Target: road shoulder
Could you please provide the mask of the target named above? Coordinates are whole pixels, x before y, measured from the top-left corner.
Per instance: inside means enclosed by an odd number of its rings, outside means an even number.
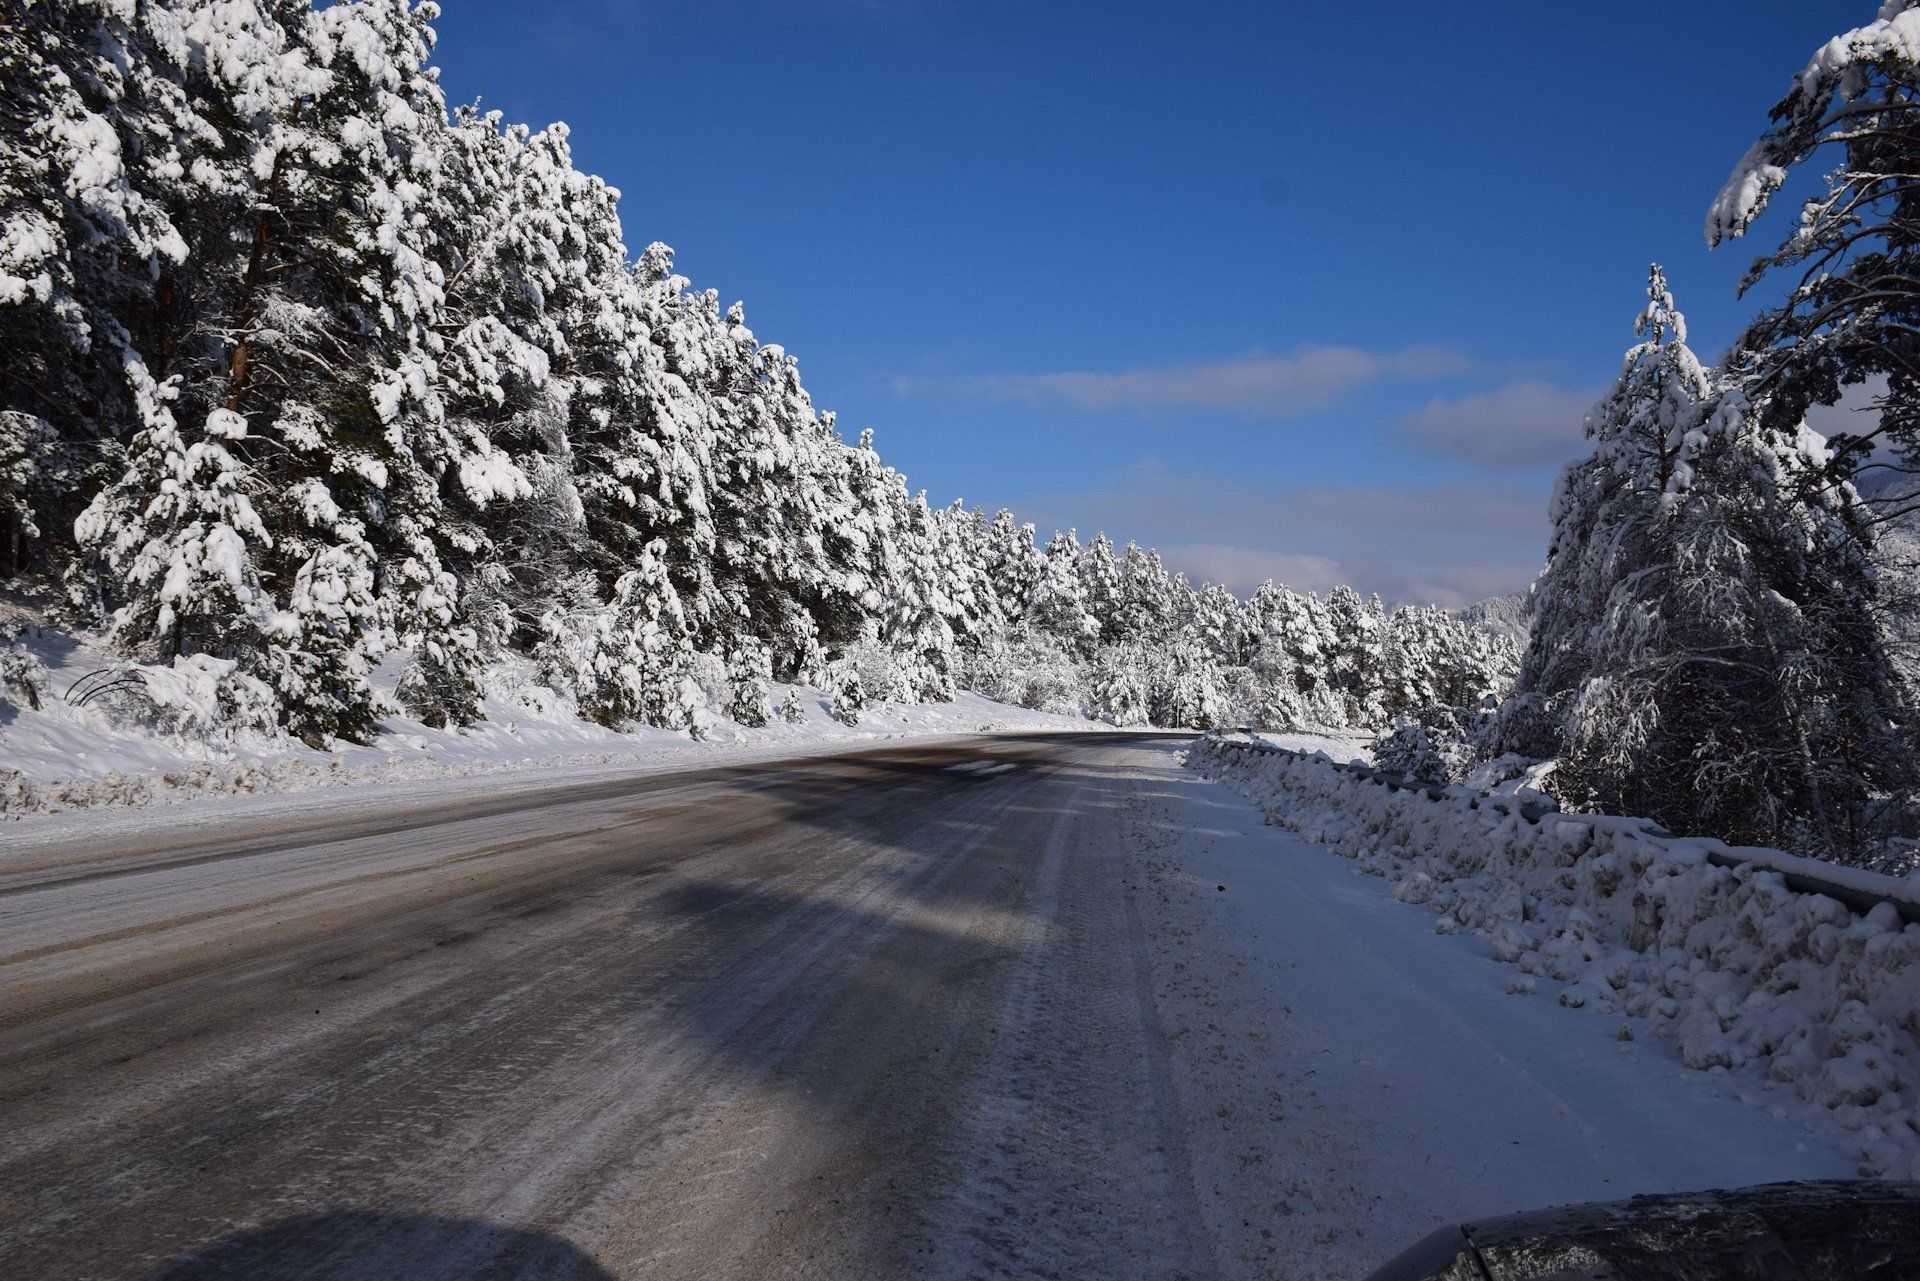
[[[1487,944],[1473,937],[1435,935],[1430,914],[1397,902],[1348,861],[1263,822],[1250,803],[1179,768],[1171,745],[1143,772],[1133,811],[1128,876],[1144,926],[1154,1000],[1168,1039],[1199,1200],[1224,1274],[1328,1278],[1359,1277],[1441,1223],[1583,1200],[1802,1177],[1848,1177],[1854,1165],[1837,1141],[1735,1098],[1729,1083],[1683,1069],[1659,1044],[1618,1039],[1626,1022],[1505,993]]]

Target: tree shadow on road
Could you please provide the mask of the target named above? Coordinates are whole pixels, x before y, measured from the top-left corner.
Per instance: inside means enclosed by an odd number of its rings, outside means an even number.
[[[1130,841],[1076,837],[1060,895],[1040,884],[1053,836],[1083,822],[1116,836],[1115,817],[1168,787],[1100,754],[1052,752],[1024,737],[987,747],[916,746],[793,763],[759,776],[740,770],[636,781],[618,795],[585,797],[565,859],[528,858],[525,870],[389,919],[369,916],[295,947],[228,959],[216,978],[127,993],[125,1032],[87,1009],[86,1062],[42,1061],[37,1080],[149,1080],[162,1070],[183,1080],[168,1108],[116,1140],[113,1161],[156,1182],[136,1217],[101,1213],[121,1194],[97,1179],[62,1179],[50,1196],[76,1209],[97,1259],[116,1241],[137,1258],[211,1238],[142,1280],[606,1277],[619,1252],[598,1264],[552,1236],[482,1223],[499,1192],[536,1173],[619,1207],[641,1247],[689,1238],[706,1189],[649,1182],[648,1159],[711,1138],[710,1160],[679,1165],[724,1176],[757,1163],[774,1137],[828,1180],[814,1187],[844,1257],[874,1256],[913,1237],[932,1188],[951,1181],[932,1154],[1005,1143],[1030,1202],[1076,1207],[1105,1197],[1075,1136],[1112,1130],[1104,1099],[1127,1100],[1145,1133],[1155,1120],[1135,1063],[1103,1048],[1136,1040],[1134,976],[1103,964],[1121,939]],[[275,1061],[188,1075],[241,1031],[289,1034],[349,1009],[336,1035],[297,1037]],[[1151,850],[1246,802],[1224,791],[1130,833]],[[973,1080],[992,1075],[988,1101],[1028,1119],[980,1136]],[[530,1213],[549,1224],[573,1221],[583,1205],[561,1197]],[[309,1214],[226,1236],[262,1210]],[[195,1143],[215,1142],[224,1159],[207,1167],[182,1155]],[[1057,978],[1008,1003],[1015,973]],[[1058,1077],[1072,1088],[1027,1098],[1028,1084]],[[1042,1151],[1021,1136],[1034,1126],[1062,1136]],[[31,1243],[53,1257],[68,1230]],[[420,1211],[332,1208],[334,1199]],[[1111,1061],[1124,1069],[1112,1083],[1094,1078]],[[172,1001],[178,1018],[142,1017]],[[148,1021],[175,1039],[153,1044]],[[1012,1025],[1039,1018],[1033,1037]]]
[[[614,1277],[587,1254],[562,1239],[541,1232],[463,1220],[358,1209],[291,1218],[210,1243],[147,1274],[143,1281],[429,1281],[611,1281]]]

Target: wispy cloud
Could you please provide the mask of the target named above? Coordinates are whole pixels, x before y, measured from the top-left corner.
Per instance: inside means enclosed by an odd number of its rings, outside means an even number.
[[[1474,484],[1263,484],[1238,476],[1172,471],[1146,460],[1098,489],[1034,497],[1019,507],[1044,530],[1075,525],[1084,538],[1101,529],[1122,543],[1130,539],[1159,548],[1169,568],[1246,593],[1267,577],[1314,591],[1345,582],[1395,601],[1422,601],[1454,606],[1495,594],[1525,589],[1537,571],[1546,542],[1548,494],[1536,475],[1499,473]]]
[[[1195,543],[1158,548],[1164,561],[1176,572],[1185,573],[1191,581],[1219,583],[1245,594],[1264,581],[1287,584],[1295,589],[1322,592],[1350,581],[1339,560],[1329,556],[1217,543]]]
[[[1471,372],[1473,363],[1461,352],[1442,346],[1414,346],[1384,353],[1346,346],[1310,346],[1285,355],[1258,353],[1226,360],[1110,371],[1085,370],[1029,374],[1000,374],[937,380],[895,379],[895,391],[908,396],[937,385],[989,400],[1068,406],[1090,411],[1161,412],[1179,409],[1206,409],[1255,418],[1286,419],[1327,407],[1358,387],[1389,381],[1415,381],[1458,376]]]
[[[1541,381],[1521,381],[1484,393],[1453,399],[1436,399],[1405,417],[1398,426],[1404,439],[1426,452],[1502,470],[1532,469],[1563,464],[1582,452],[1582,424],[1586,413],[1603,393],[1599,388],[1566,389]]]

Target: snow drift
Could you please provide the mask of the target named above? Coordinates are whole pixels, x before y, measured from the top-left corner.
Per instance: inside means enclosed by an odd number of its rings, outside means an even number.
[[[1889,899],[1858,913],[1835,898],[1790,888],[1784,871],[1806,863],[1775,851],[1735,851],[1714,840],[1672,837],[1643,820],[1557,813],[1527,815],[1520,804],[1464,789],[1400,789],[1331,760],[1208,735],[1188,752],[1189,767],[1251,799],[1266,817],[1388,879],[1400,901],[1432,907],[1438,933],[1470,931],[1489,939],[1495,958],[1518,969],[1507,991],[1525,995],[1544,979],[1560,985],[1560,1004],[1631,1017],[1622,1038],[1645,1026],[1674,1045],[1686,1067],[1765,1081],[1826,1112],[1860,1142],[1862,1173],[1920,1179],[1920,924],[1907,923],[1896,904],[1920,901],[1914,884],[1839,868],[1847,887]],[[1729,853],[1743,856],[1734,867],[1718,865]]]

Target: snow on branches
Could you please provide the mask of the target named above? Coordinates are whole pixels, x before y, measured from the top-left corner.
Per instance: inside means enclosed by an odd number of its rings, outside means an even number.
[[[575,168],[565,125],[536,132],[473,108],[448,109],[431,65],[433,6],[403,0],[118,4],[81,1],[23,9],[34,35],[0,54],[1,99],[27,109],[0,137],[0,571],[58,584],[75,619],[100,624],[133,657],[216,659],[274,706],[281,728],[316,744],[371,734],[383,710],[371,673],[396,650],[394,700],[436,728],[472,722],[488,665],[522,654],[590,720],[700,731],[714,716],[764,723],[775,680],[823,686],[848,722],[884,701],[944,701],[968,685],[1020,703],[1131,724],[1370,723],[1431,701],[1480,700],[1507,679],[1512,648],[1436,610],[1388,612],[1349,590],[1322,599],[1269,586],[1248,602],[1168,573],[1154,551],[1061,533],[1042,546],[1008,514],[931,505],[882,460],[867,433],[851,444],[811,402],[793,355],[753,334],[742,307],[691,287],[664,244],[629,252],[612,188]]]

